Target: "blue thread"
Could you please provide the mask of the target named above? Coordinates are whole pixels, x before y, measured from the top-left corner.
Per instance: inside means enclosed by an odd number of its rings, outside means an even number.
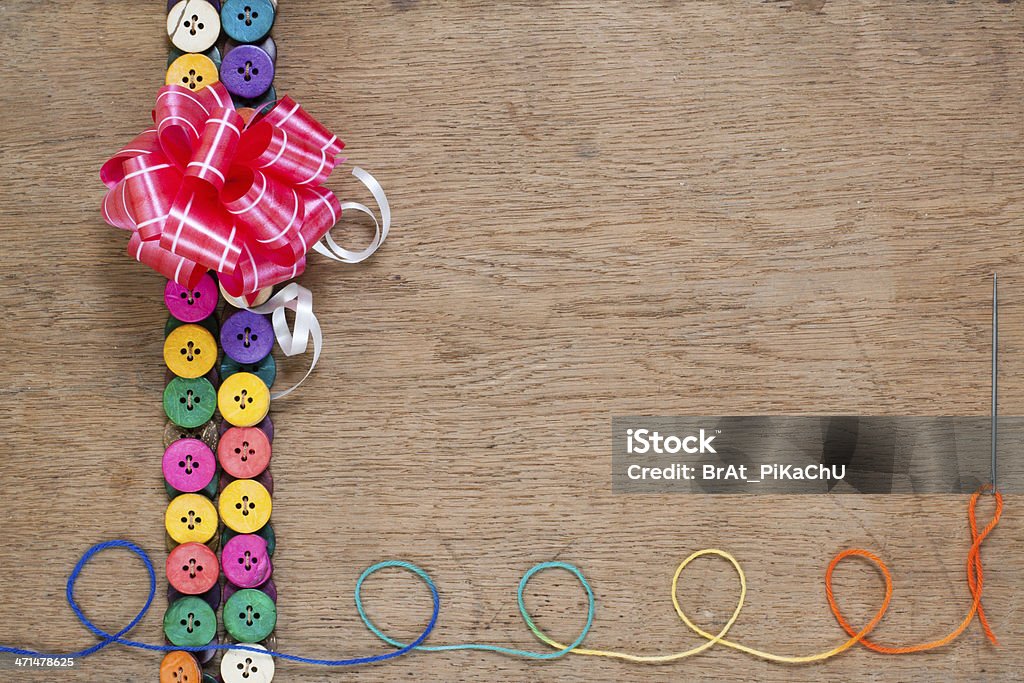
[[[366,664],[397,658],[414,650],[433,652],[460,650],[484,651],[540,660],[559,658],[581,645],[592,625],[595,611],[595,600],[591,586],[577,567],[563,562],[545,562],[536,565],[523,575],[518,587],[517,600],[521,615],[533,631],[536,627],[525,606],[524,591],[529,579],[542,570],[555,568],[566,570],[576,577],[587,594],[588,607],[586,624],[576,639],[566,648],[552,652],[535,652],[493,645],[472,643],[440,646],[428,646],[422,645],[436,626],[440,610],[440,598],[435,583],[425,571],[413,563],[397,560],[384,561],[367,568],[359,577],[355,590],[355,605],[363,623],[377,638],[398,649],[384,654],[343,659],[327,659],[309,658],[277,651],[259,649],[243,644],[211,644],[199,647],[180,647],[172,645],[154,645],[132,640],[124,637],[144,618],[151,606],[156,593],[156,572],[148,554],[136,544],[125,540],[114,540],[99,543],[88,549],[78,561],[68,579],[66,589],[67,602],[81,623],[101,640],[93,646],[70,653],[55,654],[0,645],[0,652],[22,656],[61,658],[84,658],[114,643],[128,647],[158,652],[180,651],[197,652],[212,650],[233,650],[269,654],[277,658],[307,664],[336,667]],[[149,576],[149,593],[143,607],[127,625],[114,634],[109,634],[98,627],[83,613],[74,596],[74,588],[81,573],[88,562],[97,554],[109,548],[124,548],[141,559]],[[373,574],[385,568],[397,568],[409,571],[425,583],[432,595],[432,613],[428,624],[418,637],[407,645],[384,634],[370,619],[364,610],[361,593],[363,582]]]

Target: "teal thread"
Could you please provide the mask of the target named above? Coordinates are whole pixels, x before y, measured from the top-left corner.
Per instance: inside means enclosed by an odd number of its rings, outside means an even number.
[[[556,659],[562,657],[581,645],[591,628],[595,613],[595,599],[591,586],[578,568],[565,562],[543,562],[534,566],[524,574],[519,583],[517,591],[517,602],[520,613],[524,621],[533,633],[538,636],[542,633],[527,610],[524,598],[525,588],[530,579],[539,572],[549,569],[559,569],[567,571],[577,579],[587,594],[588,605],[586,623],[577,638],[564,648],[554,651],[538,652],[481,643],[472,643],[432,646],[426,645],[414,645],[412,649],[427,652],[436,652],[468,650],[492,652],[517,657],[541,660]],[[405,648],[409,646],[385,634],[374,624],[364,610],[361,592],[364,581],[377,571],[391,567],[405,568],[415,574],[429,586],[432,582],[428,575],[418,567],[406,562],[392,560],[375,564],[364,571],[357,582],[355,590],[355,602],[357,611],[365,627],[378,638],[389,645],[398,648]]]

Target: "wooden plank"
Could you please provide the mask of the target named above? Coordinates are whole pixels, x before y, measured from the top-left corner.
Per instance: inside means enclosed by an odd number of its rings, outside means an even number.
[[[539,648],[515,614],[515,584],[532,563],[555,558],[580,564],[600,601],[589,646],[663,653],[697,644],[671,610],[667,589],[675,564],[695,549],[713,545],[733,552],[746,566],[752,592],[733,634],[744,643],[794,655],[825,649],[843,638],[826,606],[821,577],[831,556],[848,545],[873,549],[889,561],[898,586],[878,638],[903,644],[942,635],[957,624],[970,605],[962,571],[969,539],[964,497],[765,497],[617,496],[610,494],[611,415],[750,413],[983,414],[988,410],[989,276],[998,269],[1003,285],[1003,413],[1024,411],[1020,241],[1024,160],[1023,11],[1018,3],[552,1],[541,3],[283,0],[275,35],[281,55],[276,82],[345,138],[351,163],[369,168],[390,192],[396,227],[385,248],[365,266],[339,268],[315,256],[302,282],[312,289],[329,342],[317,373],[297,395],[275,405],[275,576],[281,592],[278,640],[286,651],[333,657],[382,651],[353,615],[351,592],[360,571],[383,557],[419,562],[438,580],[445,602],[435,644],[473,640]],[[5,0],[0,9],[5,96],[0,102],[1,296],[6,305],[0,494],[0,640],[51,648],[92,643],[63,603],[63,581],[80,552],[97,540],[124,536],[140,542],[162,565],[164,493],[160,478],[163,309],[161,280],[122,254],[127,237],[101,222],[98,165],[145,124],[165,63],[163,4],[80,1],[70,8],[27,0]],[[364,680],[1006,680],[1019,675],[1024,629],[1019,620],[1023,524],[1016,495],[984,553],[986,605],[1004,647],[992,650],[973,625],[958,643],[935,654],[886,659],[860,649],[813,668],[781,667],[718,648],[675,665],[644,668],[578,656],[544,664],[469,653],[422,655],[350,673]],[[81,603],[109,630],[126,623],[145,596],[145,574],[129,558],[103,556],[80,582]],[[395,575],[366,586],[367,605],[392,634],[411,638],[429,613],[426,591]],[[729,566],[708,560],[684,576],[682,601],[710,630],[727,619],[738,593]],[[538,576],[529,603],[546,629],[570,639],[581,622],[581,596],[568,576]],[[160,658],[114,647],[62,674],[62,680],[153,680]],[[879,580],[866,568],[848,564],[837,579],[838,598],[854,618],[866,619],[881,599]],[[152,612],[133,635],[161,642],[162,588]],[[338,674],[281,663],[281,679],[320,682]],[[349,199],[366,201],[355,180],[340,176],[331,183]],[[302,375],[304,360],[282,362],[282,382]],[[357,220],[337,236],[365,240],[367,225]],[[53,680],[51,672],[25,672],[18,680]]]

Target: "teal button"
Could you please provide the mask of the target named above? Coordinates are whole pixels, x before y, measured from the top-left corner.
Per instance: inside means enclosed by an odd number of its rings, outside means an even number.
[[[276,377],[276,363],[272,354],[269,354],[259,361],[252,363],[239,363],[225,353],[219,368],[220,377],[222,380],[238,372],[246,372],[256,375],[269,389],[273,384]]]
[[[240,43],[257,43],[269,34],[275,18],[275,9],[273,3],[269,0],[228,0],[222,5],[221,14],[221,24],[224,31],[229,37]]]

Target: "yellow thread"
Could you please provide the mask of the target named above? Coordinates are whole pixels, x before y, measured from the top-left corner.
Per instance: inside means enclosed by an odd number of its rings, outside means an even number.
[[[636,655],[619,651],[578,648],[572,650],[571,654],[611,658],[640,663],[665,663],[675,661],[698,654],[717,644],[737,650],[763,659],[783,663],[806,663],[828,659],[849,649],[865,637],[879,622],[887,609],[892,592],[891,580],[888,572],[881,568],[885,565],[877,565],[882,571],[886,584],[886,598],[873,619],[862,629],[839,646],[816,654],[797,656],[778,655],[725,639],[725,636],[738,618],[744,604],[747,588],[746,576],[738,560],[727,551],[711,548],[695,552],[680,563],[673,576],[671,587],[672,602],[676,612],[686,626],[707,640],[700,645],[684,651],[662,655]],[[709,633],[692,622],[679,603],[677,595],[679,578],[685,568],[696,559],[704,556],[718,556],[728,561],[736,571],[740,585],[740,596],[732,615],[717,635]],[[564,649],[568,647],[549,637],[537,628],[532,628],[533,633],[543,642],[556,649]]]

